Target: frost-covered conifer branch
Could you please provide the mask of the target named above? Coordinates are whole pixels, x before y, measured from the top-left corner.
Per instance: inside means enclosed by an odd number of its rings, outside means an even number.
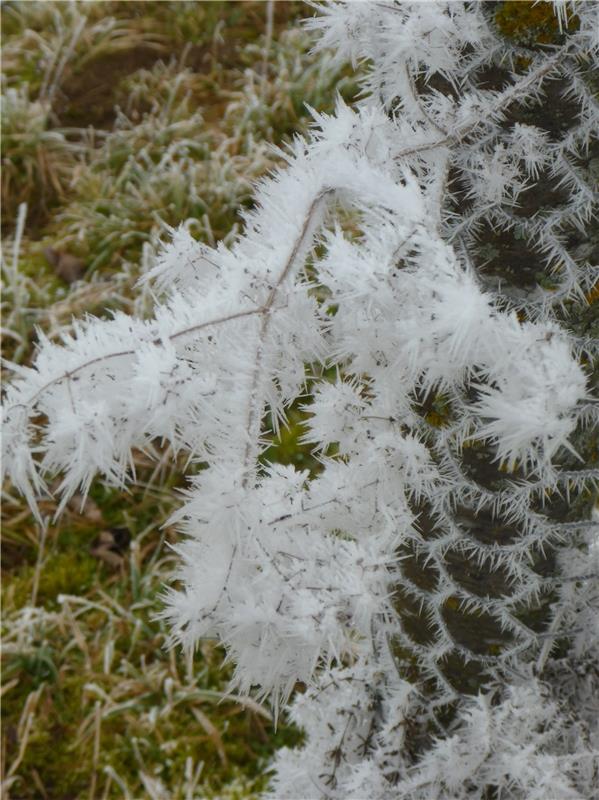
[[[597,344],[584,316],[594,277],[588,224],[596,212],[589,168],[598,117],[587,64],[599,48],[593,4],[576,4],[576,21],[550,49],[514,47],[497,33],[488,8],[479,3],[326,3],[311,24],[342,59],[368,63],[364,97],[353,111],[340,102],[331,118],[314,112],[315,131],[286,152],[287,166],[260,185],[243,234],[231,248],[200,246],[183,229],[175,232],[150,277],[162,298],[147,323],[120,315],[109,321],[87,320],[60,348],[42,339],[34,367],[20,369],[6,394],[4,442],[8,475],[33,505],[47,474],[63,472],[63,502],[99,472],[117,484],[127,481],[132,449],[163,438],[205,466],[191,479],[186,502],[174,518],[181,528],[179,589],[167,592],[165,613],[176,641],[192,649],[202,637],[219,637],[236,666],[235,686],[270,697],[277,709],[303,681],[289,713],[307,732],[303,748],[278,755],[272,797],[473,798],[495,791],[508,798],[547,797],[548,780],[565,797],[585,796],[598,778],[599,729],[584,705],[597,683],[597,526],[589,507],[598,472],[592,461],[592,428],[599,421],[593,383]],[[277,426],[306,389],[306,364],[336,365],[337,379],[313,379],[304,440],[312,444],[323,468],[316,475],[262,462],[265,411]],[[549,126],[543,93],[570,104],[570,119]],[[543,280],[530,286],[520,279],[531,261]],[[351,231],[336,217],[337,203],[351,213]]]

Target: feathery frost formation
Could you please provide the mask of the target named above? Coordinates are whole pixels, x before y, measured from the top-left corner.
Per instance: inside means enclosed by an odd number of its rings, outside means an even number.
[[[576,24],[543,50],[516,47],[498,35],[482,3],[393,3],[326,3],[310,24],[341,59],[368,63],[364,98],[354,110],[339,101],[334,116],[315,115],[314,133],[286,152],[287,166],[259,185],[243,234],[231,248],[203,246],[179,229],[149,276],[162,298],[149,322],[118,314],[110,321],[84,320],[60,347],[42,339],[33,368],[17,367],[4,401],[4,464],[14,485],[34,504],[47,476],[61,472],[63,503],[98,473],[117,486],[127,482],[133,449],[160,438],[205,466],[191,478],[186,502],[179,512],[182,589],[168,591],[165,615],[172,621],[174,639],[191,648],[203,637],[219,637],[236,665],[235,685],[285,704],[299,681],[306,685],[292,700],[290,716],[307,731],[303,748],[278,754],[272,798],[484,798],[492,789],[503,798],[587,798],[599,779],[597,692],[599,542],[587,499],[598,470],[585,463],[585,439],[598,414],[591,381],[597,342],[571,322],[597,278],[584,237],[595,198],[584,167],[599,126],[591,69],[599,51],[597,5],[555,3],[562,25],[575,13]],[[306,438],[320,455],[322,468],[316,475],[261,461],[267,411],[275,427],[285,423],[286,408],[306,391],[311,365],[337,366],[336,380],[312,377]],[[485,230],[515,233],[536,253],[552,282],[526,289],[477,268],[481,237]],[[522,121],[549,85],[577,110],[557,132]],[[543,179],[566,195],[565,202],[519,215],[521,200]],[[554,514],[555,497],[572,501],[568,513]]]

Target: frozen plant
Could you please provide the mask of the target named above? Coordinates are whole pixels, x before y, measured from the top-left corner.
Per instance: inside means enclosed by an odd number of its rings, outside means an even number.
[[[167,591],[165,615],[172,623],[173,639],[192,649],[202,637],[219,637],[236,665],[236,688],[270,698],[276,712],[298,686],[289,713],[307,732],[302,749],[278,753],[272,798],[489,798],[589,798],[599,779],[599,715],[588,708],[597,692],[598,531],[591,517],[592,433],[598,405],[592,389],[597,347],[585,311],[596,272],[589,222],[595,212],[589,165],[599,120],[591,69],[599,50],[596,4],[559,4],[553,45],[520,49],[498,33],[486,3],[326,3],[311,24],[342,59],[367,63],[363,100],[352,110],[340,100],[333,116],[314,113],[314,131],[285,152],[286,166],[259,185],[242,234],[230,247],[200,245],[183,228],[175,232],[150,276],[160,300],[150,321],[118,314],[110,321],[85,320],[60,347],[42,338],[33,367],[17,367],[4,402],[4,458],[11,480],[34,507],[47,476],[62,472],[62,504],[99,474],[117,486],[127,482],[134,449],[164,439],[198,465],[177,518],[181,530],[179,588]],[[306,441],[313,443],[322,468],[313,474],[262,460],[270,419],[275,430],[285,424],[287,409],[309,389]],[[520,243],[523,276],[541,273],[532,283],[518,273],[513,240]],[[553,129],[545,102],[558,114],[557,101],[567,113]]]

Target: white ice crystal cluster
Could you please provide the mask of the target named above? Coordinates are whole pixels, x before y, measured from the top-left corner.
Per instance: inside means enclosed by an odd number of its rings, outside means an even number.
[[[597,685],[598,536],[589,512],[558,518],[543,507],[554,496],[585,499],[598,471],[583,463],[579,443],[598,418],[591,377],[596,342],[569,329],[566,312],[587,296],[597,275],[584,247],[570,248],[569,231],[585,232],[597,200],[580,163],[596,142],[599,116],[589,74],[599,52],[597,4],[557,5],[562,25],[577,20],[555,46],[527,50],[506,42],[494,29],[485,3],[388,2],[322,4],[310,25],[341,58],[364,66],[364,96],[354,109],[339,100],[333,116],[314,114],[314,132],[285,152],[286,166],[261,183],[236,244],[211,248],[198,243],[183,229],[175,231],[150,277],[161,300],[149,322],[118,314],[110,321],[84,320],[60,347],[42,339],[33,367],[17,367],[4,399],[3,463],[13,484],[34,504],[48,477],[61,472],[63,503],[99,474],[115,485],[124,485],[132,467],[132,450],[158,438],[199,464],[178,517],[181,589],[168,591],[166,609],[175,640],[192,649],[202,637],[219,637],[236,665],[235,685],[285,705],[295,688],[290,715],[307,733],[303,747],[277,755],[272,798],[589,798],[599,780],[597,716],[583,709]],[[475,264],[476,242],[483,228],[517,232],[545,261],[554,283],[527,291],[482,276]],[[311,396],[305,437],[322,462],[317,474],[263,462],[267,413],[275,426],[285,424],[287,408],[305,393],[308,378]],[[533,112],[551,81],[577,106],[575,121],[558,135],[513,117],[517,109]],[[517,217],[519,200],[544,176],[566,192],[566,202],[549,211]]]

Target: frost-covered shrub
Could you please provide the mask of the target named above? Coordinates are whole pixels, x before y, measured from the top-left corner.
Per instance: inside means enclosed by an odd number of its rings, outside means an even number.
[[[62,473],[63,504],[98,473],[117,485],[127,482],[132,450],[156,439],[167,440],[198,466],[180,512],[180,589],[169,590],[165,601],[175,640],[192,649],[202,637],[219,637],[236,665],[235,684],[243,691],[255,690],[279,707],[299,685],[289,713],[307,732],[302,750],[279,752],[272,794],[276,798],[480,798],[589,797],[598,779],[598,715],[588,711],[597,684],[597,528],[591,517],[593,425],[598,420],[592,377],[596,342],[584,307],[596,278],[591,227],[594,199],[589,167],[599,119],[591,69],[598,52],[597,5],[584,2],[551,48],[517,48],[498,35],[482,3],[375,3],[326,4],[311,24],[342,59],[368,63],[364,99],[352,110],[340,100],[333,116],[314,114],[314,132],[286,152],[287,166],[259,185],[242,234],[232,246],[205,247],[179,229],[149,277],[162,298],[149,322],[118,314],[110,321],[84,321],[60,348],[43,339],[33,368],[18,368],[4,405],[5,462],[12,480],[34,506],[47,474]],[[276,428],[310,385],[306,441],[313,443],[322,468],[312,474],[263,461],[266,412]],[[569,112],[545,128],[544,90]],[[564,29],[572,10],[556,3]]]

